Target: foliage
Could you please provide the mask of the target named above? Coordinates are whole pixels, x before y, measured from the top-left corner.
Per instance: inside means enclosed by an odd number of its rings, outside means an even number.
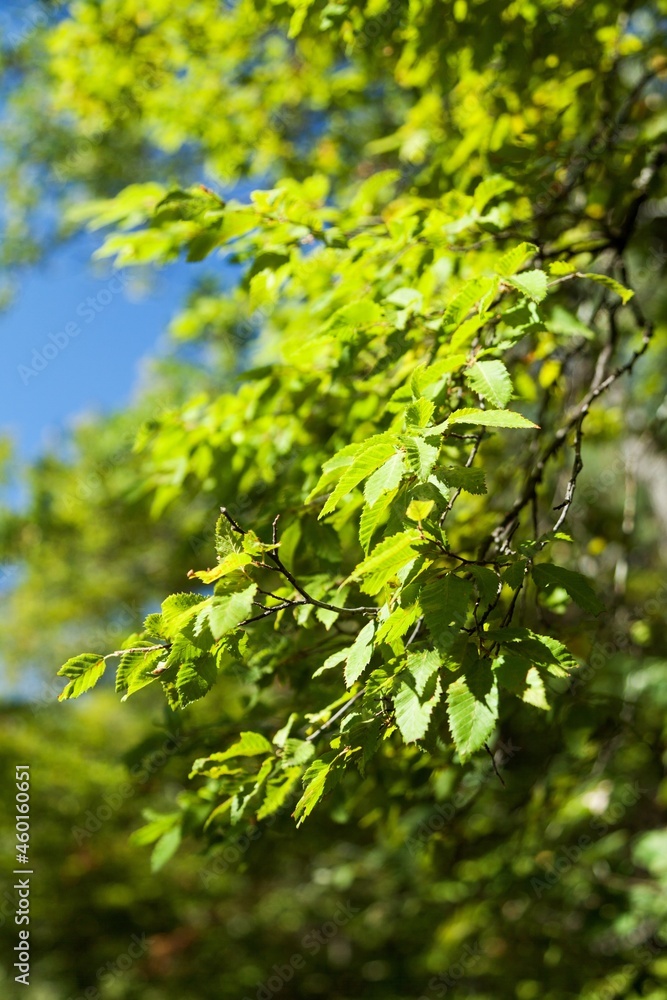
[[[656,579],[655,538],[642,527],[637,571],[626,583],[628,536],[634,528],[626,465],[622,514],[597,483],[628,411],[662,448],[657,410],[665,389],[658,365],[642,366],[645,352],[664,358],[664,313],[647,248],[664,225],[664,5],[505,2],[289,4],[84,0],[5,55],[18,77],[10,107],[9,150],[27,123],[41,135],[30,161],[63,185],[60,205],[70,224],[108,230],[96,255],[123,267],[162,266],[181,256],[214,276],[221,259],[236,266],[239,287],[225,294],[204,278],[172,325],[173,340],[199,349],[202,369],[160,378],[168,406],[138,403],[135,453],[114,464],[91,503],[66,507],[60,490],[82,472],[54,459],[34,472],[33,511],[4,518],[5,549],[26,573],[10,598],[19,614],[15,645],[25,655],[24,635],[54,581],[67,589],[58,606],[49,595],[47,621],[64,653],[65,701],[90,689],[114,665],[118,696],[154,706],[158,687],[171,717],[215,721],[193,732],[182,791],[134,835],[161,869],[189,834],[214,854],[254,831],[273,836],[291,866],[333,838],[325,868],[336,885],[363,884],[380,863],[396,866],[378,897],[361,891],[382,970],[361,977],[383,996],[415,996],[415,976],[444,972],[482,937],[484,958],[470,973],[472,996],[661,995],[661,962],[632,953],[637,929],[663,920],[662,906],[648,898],[662,877],[657,811],[664,796],[651,748],[664,752],[664,731],[649,692],[662,679],[659,638],[665,600],[646,605]],[[122,600],[132,602],[131,629],[111,628],[109,644],[71,642],[72,623],[105,621]],[[632,639],[656,653],[633,680],[615,635],[631,628],[613,593],[638,610]],[[32,254],[34,214],[25,193],[5,234],[6,255]],[[557,859],[588,850],[584,882],[574,861],[552,891],[535,885],[537,866]],[[9,157],[3,177],[10,193],[35,183],[18,157]],[[626,964],[608,968],[595,949],[611,933]],[[93,427],[77,461],[86,467],[102,446]],[[507,975],[503,956],[519,949],[530,972]],[[394,955],[397,926],[422,915]],[[419,833],[439,807],[450,825]],[[645,897],[631,887],[636,868],[648,871]],[[441,996],[445,980],[420,988]]]

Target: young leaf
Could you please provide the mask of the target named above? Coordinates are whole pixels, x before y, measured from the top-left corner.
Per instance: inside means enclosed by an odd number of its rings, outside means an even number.
[[[251,616],[254,598],[257,591],[257,584],[252,584],[244,590],[214,597],[209,605],[200,613],[201,617],[197,621],[198,627],[207,622],[213,637],[217,640],[227,633],[233,631],[242,621]]]
[[[403,738],[406,743],[411,743],[423,738],[427,731],[433,710],[442,697],[441,678],[437,677],[435,683],[435,689],[429,698],[423,698],[417,690],[415,682],[412,678],[408,681],[401,681],[397,692],[393,700],[396,723]]]
[[[461,466],[451,466],[446,468],[442,468],[438,470],[438,476],[448,487],[456,489],[461,489],[471,494],[478,495],[484,495],[487,491],[484,470]]]
[[[167,650],[146,652],[125,652],[121,658],[117,672],[115,688],[117,693],[123,693],[123,702],[133,694],[157,680],[153,672],[158,664],[167,654]]]
[[[299,826],[311,812],[324,793],[330,789],[340,778],[341,765],[338,760],[338,754],[334,752],[316,760],[311,764],[304,775],[303,780],[305,789],[296,806],[293,814],[297,821]]]
[[[223,558],[216,567],[208,570],[197,571],[191,570],[187,573],[189,578],[197,578],[206,584],[210,584],[228,575],[241,569],[252,562],[251,556],[244,552],[231,552]]]
[[[581,277],[589,279],[603,285],[620,297],[623,304],[626,304],[634,295],[634,291],[627,288],[610,276],[602,274],[589,272],[581,274]]]
[[[215,661],[212,657],[206,657],[195,662],[185,663],[179,668],[175,684],[177,689],[180,707],[184,708],[195,701],[205,696],[214,684],[217,676]]]
[[[453,412],[445,422],[432,430],[443,429],[452,424],[472,424],[480,426],[519,429],[539,429],[537,425],[520,414],[514,411],[500,410],[487,411],[474,408],[462,408]]]
[[[495,264],[494,268],[497,274],[506,278],[512,276],[523,266],[528,257],[532,256],[537,250],[537,246],[531,243],[523,242],[517,246],[507,251],[503,254]]]
[[[365,554],[367,554],[374,534],[396,495],[398,489],[393,489],[381,495],[380,499],[377,500],[372,507],[366,505],[363,510],[360,520],[359,531],[359,540]]]
[[[257,813],[257,817],[260,821],[277,812],[284,806],[292,793],[302,773],[302,767],[291,767],[283,774],[279,774],[268,780],[266,784],[266,794],[263,802]]]
[[[201,595],[192,593],[180,593],[168,596],[162,604],[162,619],[164,632],[170,638],[174,637],[194,616],[198,607],[205,600]]]
[[[544,271],[538,270],[531,270],[522,272],[506,279],[510,284],[533,301],[539,303],[547,296],[547,277]]]
[[[411,437],[406,439],[406,451],[410,467],[416,474],[420,482],[423,483],[427,481],[439,454],[439,448],[433,445],[428,444],[422,437]]]
[[[373,595],[379,593],[386,584],[408,563],[418,554],[413,546],[421,541],[421,536],[417,530],[410,530],[395,534],[385,539],[376,545],[371,554],[356,567],[350,579],[363,581],[361,588],[366,594]]]
[[[541,563],[533,567],[533,578],[538,588],[548,591],[555,586],[563,588],[574,602],[583,610],[596,616],[604,609],[604,605],[597,596],[587,579],[579,573],[551,563]]]
[[[373,473],[389,459],[395,452],[394,444],[389,442],[382,442],[362,451],[353,461],[340,478],[334,490],[327,500],[319,515],[319,519],[334,510],[340,501],[344,497],[362,481]]]
[[[196,759],[192,766],[190,776],[206,772],[210,763],[219,763],[235,757],[250,757],[268,754],[274,754],[274,748],[265,737],[258,733],[250,731],[244,731],[236,742],[225,751],[213,753],[209,757]]]
[[[345,686],[349,689],[362,674],[370,661],[373,651],[373,640],[376,626],[374,621],[370,621],[358,634],[348,653],[345,671]]]
[[[234,553],[241,553],[243,549],[243,537],[240,532],[236,531],[228,519],[222,513],[217,520],[215,531],[215,546],[217,554],[220,560],[224,560],[228,556]]]
[[[426,624],[435,641],[449,636],[451,626],[462,628],[465,623],[472,596],[472,585],[470,581],[462,579],[450,573],[439,579],[433,580],[422,589],[419,598]]]
[[[416,622],[421,612],[419,604],[414,604],[408,607],[396,606],[389,616],[383,621],[378,630],[375,638],[376,644],[384,642],[391,646],[405,634]]]
[[[490,175],[482,180],[476,187],[473,195],[474,207],[481,214],[489,202],[495,198],[513,188],[514,184],[510,181],[499,175]]]
[[[441,660],[439,654],[434,650],[424,650],[422,651],[409,654],[406,661],[406,670],[411,676],[416,691],[418,695],[422,696],[426,689],[428,682],[437,671],[441,665]]]
[[[150,867],[153,874],[159,871],[171,858],[175,853],[181,842],[182,836],[180,822],[164,833],[157,841],[151,855]]]
[[[498,701],[497,688],[495,684],[483,700],[476,697],[471,690],[465,677],[461,677],[449,686],[447,697],[449,723],[454,743],[462,761],[466,760],[486,743],[494,729],[497,718]]]
[[[406,510],[406,517],[410,520],[417,522],[421,522],[427,519],[434,506],[434,500],[412,500]]]
[[[397,451],[389,459],[368,478],[364,488],[364,496],[369,508],[372,508],[383,493],[396,489],[399,485],[405,472],[405,452]]]
[[[513,388],[509,373],[503,363],[497,360],[475,362],[466,372],[466,380],[470,387],[493,406],[501,408],[505,407],[512,396]]]
[[[58,700],[62,701],[78,697],[95,686],[102,676],[106,666],[104,658],[98,654],[84,653],[69,659],[58,671],[58,676],[64,676],[70,678],[69,682],[59,696]]]

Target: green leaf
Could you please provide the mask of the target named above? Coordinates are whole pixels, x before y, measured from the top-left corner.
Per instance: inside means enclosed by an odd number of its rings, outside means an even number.
[[[464,320],[468,313],[486,294],[495,284],[492,279],[482,278],[475,278],[466,282],[462,288],[447,305],[443,315],[443,328],[447,331],[453,330]]]
[[[215,660],[211,657],[206,657],[195,662],[185,663],[179,668],[175,683],[178,694],[180,706],[184,708],[206,695],[216,681],[217,675]]]
[[[495,264],[494,268],[497,274],[505,278],[511,277],[520,269],[528,258],[538,251],[538,247],[531,243],[523,242],[517,246],[507,251],[501,256]]]
[[[481,214],[484,210],[489,202],[500,195],[514,188],[514,184],[510,181],[499,175],[491,175],[482,180],[475,189],[473,196],[474,208]]]
[[[368,478],[364,488],[364,496],[369,508],[372,508],[383,493],[394,490],[399,486],[405,472],[405,454],[402,450],[393,454],[389,459]]]
[[[150,864],[152,873],[158,872],[171,858],[177,850],[181,842],[182,836],[180,824],[174,826],[163,834],[156,843],[151,855],[151,860]]]
[[[268,780],[266,784],[266,794],[263,802],[257,813],[257,817],[260,821],[277,812],[283,807],[291,795],[301,776],[302,772],[301,767],[291,767],[283,774],[278,775]]]
[[[551,332],[568,337],[581,336],[588,340],[594,340],[594,335],[591,330],[561,305],[555,305],[548,316],[545,320],[545,325]]]
[[[267,754],[274,754],[274,749],[272,745],[262,734],[250,731],[244,731],[236,742],[225,751],[213,753],[209,757],[196,759],[192,766],[191,777],[197,774],[206,773],[210,763],[219,763],[237,757],[252,757]]]
[[[492,405],[501,408],[506,406],[512,396],[513,388],[509,373],[503,363],[497,360],[475,362],[465,373],[466,380],[471,388]]]
[[[540,270],[531,270],[522,272],[506,279],[510,284],[533,301],[539,303],[547,296],[547,277],[544,271]]]
[[[410,467],[421,483],[426,482],[437,460],[439,452],[439,447],[428,444],[423,437],[411,437],[406,439],[406,451]]]
[[[428,683],[441,666],[441,659],[438,653],[434,650],[425,650],[409,654],[406,660],[406,669],[412,677],[415,689],[418,695],[422,696],[426,690]]]
[[[216,567],[208,570],[196,571],[190,571],[187,576],[193,578],[197,578],[206,584],[210,584],[241,569],[252,562],[251,556],[244,552],[231,552],[223,558]]]
[[[408,681],[402,680],[393,701],[397,726],[405,742],[410,743],[422,739],[427,732],[433,710],[442,697],[442,690],[440,678],[436,676],[435,683],[435,689],[429,698],[423,698],[416,688],[415,682],[412,678]]]
[[[498,707],[497,688],[495,684],[483,700],[476,697],[471,690],[465,677],[461,677],[449,686],[447,695],[448,715],[449,723],[454,743],[462,761],[466,760],[487,742],[495,727]]]
[[[490,567],[482,566],[470,566],[468,568],[476,583],[481,603],[481,610],[483,611],[497,599],[499,588],[501,584],[500,578]]]
[[[240,554],[243,550],[243,535],[234,529],[226,516],[221,514],[217,521],[215,531],[215,548],[220,561],[235,553]]]
[[[630,290],[614,279],[607,275],[590,272],[586,272],[580,276],[586,278],[602,285],[619,296],[625,305],[634,295],[634,291]]]
[[[376,644],[384,642],[391,646],[396,642],[415,624],[421,613],[420,604],[413,604],[408,607],[396,606],[389,616],[384,620],[378,629],[375,640]]]
[[[312,742],[291,737],[286,740],[284,746],[284,753],[281,763],[281,768],[288,768],[296,766],[302,766],[310,762],[315,754],[315,748]]]
[[[360,520],[359,531],[359,540],[365,554],[367,554],[374,534],[396,495],[397,490],[393,489],[381,495],[380,499],[377,500],[372,507],[366,505],[363,510]]]
[[[520,697],[526,686],[526,678],[531,665],[530,659],[510,649],[505,649],[493,662],[492,667],[500,685],[513,694]]]
[[[345,679],[346,687],[350,688],[362,674],[369,663],[373,652],[373,640],[375,632],[375,621],[370,621],[358,634],[355,641],[349,649],[345,670]]]
[[[535,667],[530,667],[526,677],[526,688],[521,696],[523,702],[545,711],[550,709],[544,682],[538,671]]]
[[[406,408],[405,417],[406,428],[420,430],[426,427],[431,419],[436,405],[431,401],[424,398],[420,398],[415,400]]]
[[[346,661],[349,647],[346,647],[331,654],[319,668],[317,668],[313,674],[313,679],[317,678],[327,671]]]
[[[162,604],[162,619],[164,631],[168,638],[172,638],[195,616],[197,609],[205,600],[201,595],[193,593],[179,593],[168,596]]]
[[[64,676],[70,678],[69,682],[59,696],[59,701],[67,700],[78,697],[95,686],[104,674],[106,664],[104,658],[100,654],[84,653],[69,659],[58,671],[58,676]]]
[[[406,517],[410,520],[420,523],[428,518],[435,504],[434,500],[412,500],[406,510]]]
[[[144,652],[125,652],[121,658],[116,676],[116,692],[123,694],[123,701],[127,700],[131,695],[156,681],[156,677],[153,672],[160,662],[170,654],[168,650]]]
[[[473,592],[472,583],[468,580],[464,580],[450,573],[427,584],[420,592],[419,600],[427,627],[437,645],[441,647],[447,647],[451,638],[451,628],[461,629],[465,624]]]
[[[369,326],[380,322],[383,317],[382,307],[370,299],[361,299],[347,304],[337,310],[325,326],[323,332],[344,335],[350,331],[354,331],[361,327]]]
[[[604,609],[604,605],[595,593],[589,582],[582,574],[551,563],[541,563],[533,567],[532,575],[537,587],[547,591],[555,586],[563,588],[569,596],[581,609],[594,615],[600,614]]]
[[[571,263],[567,261],[554,261],[549,266],[549,271],[551,275],[555,277],[576,273],[576,267]]]
[[[500,410],[487,411],[474,408],[462,408],[455,411],[441,426],[444,430],[448,425],[457,424],[471,424],[488,427],[494,427],[516,429],[539,429],[537,425],[520,414],[514,411]]]
[[[167,637],[164,632],[164,625],[162,615],[158,613],[152,613],[146,616],[143,625],[143,630],[147,635],[151,639],[155,641],[164,641]]]
[[[298,826],[302,823],[325,793],[339,780],[341,767],[337,753],[330,753],[312,762],[306,772],[303,779],[305,789],[295,808],[294,815]]]
[[[417,556],[414,546],[422,540],[418,530],[410,530],[395,534],[385,539],[376,545],[371,554],[356,567],[351,576],[350,580],[364,580],[361,588],[366,594],[373,595],[379,593],[386,584],[408,563]]]
[[[460,466],[451,466],[446,468],[442,468],[438,470],[438,476],[448,487],[456,489],[461,489],[471,494],[478,495],[484,495],[487,491],[484,470]]]
[[[393,444],[389,442],[382,442],[362,451],[352,462],[339,480],[334,490],[327,500],[319,516],[320,519],[333,510],[343,498],[363,480],[369,476],[389,459],[396,452]]]
[[[580,664],[563,643],[553,637],[542,634],[534,636],[545,646],[549,649],[558,663],[557,667],[553,662],[547,665],[548,672],[559,677],[566,677],[579,668]]]
[[[244,590],[214,597],[209,605],[201,612],[196,624],[201,627],[204,623],[208,623],[211,633],[216,640],[237,628],[240,623],[251,616],[253,608],[253,601],[257,591],[257,584],[252,584]]]

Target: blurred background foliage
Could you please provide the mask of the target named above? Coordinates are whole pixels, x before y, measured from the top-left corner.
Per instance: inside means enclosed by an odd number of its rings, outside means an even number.
[[[621,241],[633,288],[658,331],[649,357],[592,417],[586,437],[585,466],[570,523],[584,570],[597,577],[610,610],[601,620],[564,619],[563,636],[587,664],[545,719],[536,711],[504,715],[499,748],[504,787],[484,758],[459,769],[389,754],[366,777],[333,792],[327,807],[296,833],[288,810],[251,839],[205,847],[195,836],[155,875],[146,848],[128,840],[147,808],[166,815],[188,791],[189,747],[218,746],[221,723],[241,725],[244,691],[230,678],[176,719],[149,692],[123,707],[111,692],[57,707],[56,667],[81,648],[112,649],[170,591],[182,589],[188,569],[213,561],[211,530],[222,496],[240,495],[250,522],[274,487],[269,467],[242,483],[225,447],[199,420],[205,402],[234,384],[235,373],[255,360],[262,317],[250,309],[244,287],[222,299],[216,261],[200,266],[190,299],[172,325],[173,354],[154,368],[151,383],[124,413],[86,422],[64,448],[25,468],[3,448],[4,479],[25,484],[26,501],[2,510],[2,662],[13,692],[4,697],[0,735],[3,775],[2,871],[13,867],[13,764],[32,764],[33,982],[34,1000],[244,997],[270,996],[399,999],[448,996],[482,999],[667,998],[666,659],[667,590],[664,573],[667,526],[666,335],[667,190],[664,181],[667,4],[539,0],[376,0],[332,3],[193,0],[81,0],[32,5],[9,26],[3,39],[2,259],[10,278],[74,231],[80,201],[114,195],[130,182],[204,182],[225,195],[318,171],[330,178],[332,198],[382,169],[397,169],[404,191],[431,197],[451,189],[470,190],[489,170],[511,178],[524,198],[523,213],[543,245]],[[21,995],[11,968],[16,929],[5,904],[0,932],[5,996]],[[306,964],[287,982],[269,978],[296,953]],[[145,447],[164,426],[174,429],[164,456]],[[141,956],[122,970],[134,934],[143,942]],[[655,168],[656,184],[639,198],[644,171]],[[351,916],[338,927],[332,920],[343,906]],[[203,432],[206,454],[192,442]]]

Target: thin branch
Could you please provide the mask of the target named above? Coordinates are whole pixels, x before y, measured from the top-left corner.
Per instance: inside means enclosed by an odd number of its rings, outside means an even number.
[[[153,652],[159,650],[167,650],[171,648],[171,643],[161,643],[159,644],[151,645],[147,646],[131,647],[115,651],[105,655],[102,659],[106,660],[116,657],[121,657],[127,653],[136,653],[140,652],[145,653]]]
[[[484,436],[484,430],[480,434],[475,437],[475,442],[467,459],[465,465],[466,468],[470,468],[474,461]],[[439,520],[440,527],[442,526],[463,489],[459,487],[449,501]]]
[[[305,590],[283,563],[278,554],[278,547],[277,526],[280,514],[275,516],[272,527],[272,539],[273,549],[267,551],[267,555],[277,569],[292,585],[297,592],[304,598],[303,602],[288,601],[285,605],[305,603],[338,613],[347,614],[361,614],[369,616],[376,616],[379,609],[375,607],[344,608],[316,599]],[[234,530],[243,535],[247,533],[234,519],[226,507],[220,507],[221,512],[231,524]],[[267,609],[267,613],[275,612],[275,608]],[[258,620],[253,618],[248,621]]]
[[[362,688],[346,702],[317,730],[312,734],[306,737],[306,741],[312,742],[323,732],[327,729],[345,713],[349,707],[359,699],[365,692],[365,688]]]
[[[504,780],[497,766],[494,755],[490,749],[488,743],[484,743],[484,748],[489,755],[491,759],[494,771],[500,782],[503,787],[506,787]]]
[[[631,371],[637,362],[647,350],[653,335],[653,325],[647,322],[643,331],[641,344],[632,354],[628,361],[614,369],[606,378],[602,377],[602,366],[599,359],[591,386],[577,408],[557,431],[540,456],[527,480],[521,493],[496,529],[482,547],[480,553],[483,558],[491,544],[506,544],[516,528],[520,514],[524,507],[531,503],[543,479],[545,468],[548,462],[563,446],[571,429],[583,424],[593,402],[623,375]],[[609,345],[601,352],[608,357]]]
[[[583,416],[575,428],[575,439],[574,446],[575,456],[571,474],[566,488],[564,501],[553,509],[560,510],[560,514],[552,530],[555,533],[560,529],[566,519],[573,500],[578,477],[583,468],[582,452],[583,436]]]

